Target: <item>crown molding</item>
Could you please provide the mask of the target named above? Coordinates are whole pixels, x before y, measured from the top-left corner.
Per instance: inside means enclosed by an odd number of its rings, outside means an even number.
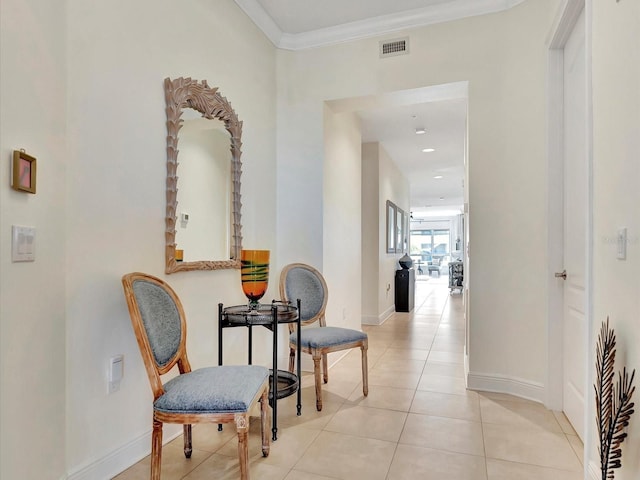
[[[440,23],[507,10],[523,2],[525,0],[455,0],[426,7],[344,24],[302,33],[292,34],[281,31],[274,21],[256,0],[234,0],[240,7],[264,33],[277,48],[291,50],[300,50],[334,44],[386,34],[405,29]]]
[[[283,33],[271,17],[256,0],[234,0],[237,5],[242,9],[253,22],[267,37],[277,48],[282,38]]]

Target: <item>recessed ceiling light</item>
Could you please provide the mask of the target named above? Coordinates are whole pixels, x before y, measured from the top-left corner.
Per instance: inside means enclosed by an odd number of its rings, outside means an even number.
[[[418,135],[425,134],[426,132],[427,131],[423,128],[416,128],[415,133]]]
[[[423,151],[421,152],[428,153],[433,152],[436,150],[433,148],[426,148],[421,150]]]
[[[432,178],[436,179],[441,179],[444,177],[441,175],[437,175]]]

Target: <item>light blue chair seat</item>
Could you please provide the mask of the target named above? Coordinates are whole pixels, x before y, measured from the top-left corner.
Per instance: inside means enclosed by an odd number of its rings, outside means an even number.
[[[165,393],[154,402],[154,409],[166,413],[230,413],[245,412],[249,410],[256,394],[256,385],[260,385],[270,376],[267,367],[241,366],[230,366],[204,368],[180,375],[167,382],[164,386]]]
[[[301,337],[301,347],[308,349],[332,347],[357,342],[363,341],[367,339],[367,334],[363,332],[351,329],[326,326],[328,327],[311,327],[303,329]],[[295,345],[297,341],[297,332],[293,332],[290,336],[290,343]]]

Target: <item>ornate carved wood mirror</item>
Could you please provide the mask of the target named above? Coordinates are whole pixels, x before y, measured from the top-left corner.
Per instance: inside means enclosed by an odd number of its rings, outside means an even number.
[[[183,77],[172,80],[168,78],[164,82],[167,122],[167,160],[165,254],[165,272],[169,274],[180,271],[240,268],[240,252],[242,248],[241,221],[241,143],[242,124],[228,101],[214,88],[209,87],[206,81],[198,81]],[[180,176],[180,209],[178,209],[178,166],[180,162]],[[181,147],[183,151],[178,159],[178,142],[181,129]]]

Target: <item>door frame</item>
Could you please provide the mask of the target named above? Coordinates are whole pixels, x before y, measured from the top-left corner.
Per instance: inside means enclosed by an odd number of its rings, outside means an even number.
[[[593,295],[593,126],[592,83],[592,15],[591,0],[565,0],[559,8],[548,38],[547,110],[548,114],[547,128],[548,178],[548,228],[547,237],[548,255],[547,276],[548,282],[547,339],[546,406],[553,410],[562,410],[564,381],[562,373],[563,357],[563,280],[555,278],[554,273],[564,269],[563,247],[564,211],[556,207],[563,204],[564,177],[563,160],[563,59],[564,47],[583,9],[585,14],[586,90],[586,113],[587,199],[584,207],[587,211],[586,221],[585,290],[585,312],[587,323],[587,331],[584,338],[586,367],[585,371],[584,458],[585,478],[596,478],[599,467],[594,465],[590,446],[594,444],[594,404],[591,400],[591,381],[594,372]]]

